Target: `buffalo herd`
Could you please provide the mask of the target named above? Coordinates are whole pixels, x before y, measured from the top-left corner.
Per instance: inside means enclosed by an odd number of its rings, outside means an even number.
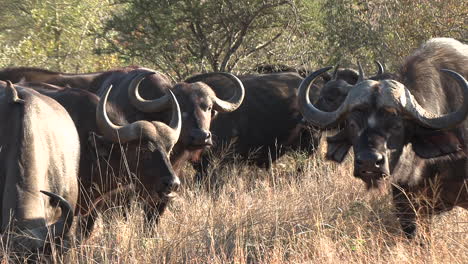
[[[231,145],[233,155],[224,157],[226,162],[232,161],[235,156],[260,167],[269,168],[274,161],[289,151],[303,150],[309,156],[314,154],[325,128],[336,135],[326,137],[326,158],[341,164],[351,148],[354,154],[354,176],[362,180],[368,188],[380,188],[385,177],[390,180],[396,213],[404,233],[410,239],[416,234],[416,217],[422,215],[430,216],[460,206],[468,210],[468,183],[465,135],[468,131],[468,82],[468,46],[451,38],[435,38],[428,41],[404,60],[398,72],[388,74],[377,61],[378,73],[367,78],[358,62],[358,70],[336,67],[332,74],[328,73],[332,66],[309,73],[304,68],[274,67],[270,65],[255,68],[261,73],[239,76],[220,72],[197,74],[175,84],[163,73],[137,66],[132,66],[96,73],[71,74],[26,67],[0,69],[0,114],[1,122],[0,165],[1,238],[15,252],[49,252],[56,248],[66,251],[74,236],[72,225],[77,225],[85,239],[91,234],[104,200],[112,196],[125,206],[132,195],[144,204],[147,225],[155,225],[182,184],[179,178],[186,163],[193,163],[201,180],[212,165],[207,150],[216,153]]]

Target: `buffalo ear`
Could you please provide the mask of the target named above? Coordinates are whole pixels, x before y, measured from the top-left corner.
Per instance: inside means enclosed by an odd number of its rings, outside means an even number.
[[[339,133],[334,136],[330,137],[327,137],[327,149],[326,158],[330,160],[337,161],[335,162],[341,163],[344,159],[349,150],[352,145],[351,144],[347,138],[346,131],[342,129]]]
[[[455,129],[443,131],[444,130],[434,130],[419,128],[415,134],[410,141],[412,144],[412,148],[415,153],[420,157],[426,159],[434,158],[463,151],[464,149],[463,139]]]
[[[88,144],[90,145],[90,149],[94,158],[96,158],[96,154],[100,157],[107,159],[110,155],[111,150],[112,152],[112,142],[105,139],[104,137],[97,134],[93,132],[90,132],[88,136]]]

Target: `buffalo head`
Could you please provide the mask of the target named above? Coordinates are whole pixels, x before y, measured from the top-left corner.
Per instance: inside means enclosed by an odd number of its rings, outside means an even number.
[[[191,150],[200,149],[212,145],[212,138],[210,130],[210,124],[217,112],[229,112],[233,111],[239,107],[243,100],[245,92],[242,82],[234,75],[227,73],[208,73],[202,75],[204,77],[215,75],[219,75],[224,76],[232,81],[235,85],[234,93],[230,99],[224,100],[220,99],[215,93],[212,88],[203,82],[197,81],[197,77],[202,78],[200,75],[191,78],[185,82],[178,83],[171,89],[174,93],[181,105],[182,119],[182,130],[179,141],[183,148]],[[139,95],[138,88],[139,84],[145,76],[143,75],[130,84],[129,91],[129,100],[137,109],[143,112],[157,112],[167,108],[170,101],[168,95],[152,100],[145,100]]]
[[[448,70],[441,70],[456,80],[462,88],[463,102],[461,108],[454,112],[440,115],[432,113],[429,109],[424,109],[405,86],[398,81],[387,79],[381,81],[365,80],[361,67],[358,82],[352,86],[343,102],[336,110],[327,112],[317,109],[306,95],[309,94],[309,88],[314,79],[332,67],[328,67],[319,70],[308,76],[301,84],[299,90],[299,101],[300,109],[306,119],[314,125],[323,129],[342,124],[342,129],[337,135],[327,138],[328,143],[327,158],[338,162],[342,161],[352,146],[354,150],[354,175],[364,181],[368,188],[377,187],[383,177],[390,174],[398,162],[404,146],[411,143],[414,152],[421,158],[432,158],[460,151],[462,147],[456,134],[451,129],[455,127],[465,119],[468,113],[468,85],[465,79],[458,73]]]
[[[148,191],[150,197],[156,197],[162,199],[166,199],[172,197],[172,192],[178,189],[180,182],[172,167],[169,159],[169,155],[173,147],[178,140],[180,134],[182,123],[179,105],[175,97],[171,91],[168,92],[169,101],[172,105],[172,116],[169,126],[162,122],[141,120],[129,124],[121,125],[114,124],[109,118],[107,114],[106,105],[112,86],[109,87],[104,96],[100,98],[96,113],[96,121],[99,129],[104,136],[100,138],[103,145],[103,138],[112,143],[117,143],[121,145],[116,148],[125,148],[125,156],[123,157],[126,167],[131,168],[137,168],[136,175],[138,181],[141,181],[136,185],[143,187],[143,191]],[[146,75],[142,74],[136,77],[134,84],[139,82]]]
[[[325,82],[320,90],[320,92],[316,101],[315,106],[319,109],[330,112],[335,110],[342,104],[351,88],[356,84],[359,78],[359,74],[356,70],[347,68],[341,70],[339,65],[337,65],[332,75],[328,75],[324,74],[324,80]],[[377,73],[369,79],[379,80],[382,79],[388,75],[385,71],[383,66],[379,61],[375,61],[378,69]],[[312,95],[314,93],[311,91]]]

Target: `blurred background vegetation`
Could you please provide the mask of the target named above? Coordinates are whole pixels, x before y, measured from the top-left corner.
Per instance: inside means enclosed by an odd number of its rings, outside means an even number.
[[[0,0],[0,67],[31,66],[74,73],[105,70],[115,67],[137,64],[165,72],[177,81],[193,73],[211,71],[232,71],[238,73],[250,72],[258,64],[283,64],[311,69],[338,63],[354,67],[358,58],[371,70],[374,58],[382,61],[388,69],[395,70],[403,58],[423,42],[432,37],[452,37],[464,42],[468,41],[468,1],[448,0],[217,0]]]

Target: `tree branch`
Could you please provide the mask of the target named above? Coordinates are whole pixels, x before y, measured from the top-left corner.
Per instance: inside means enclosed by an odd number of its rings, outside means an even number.
[[[265,4],[260,7],[254,12],[253,12],[252,16],[247,19],[247,22],[244,23],[238,35],[236,40],[234,41],[233,45],[229,45],[220,67],[221,72],[226,70],[226,68],[233,68],[231,67],[227,67],[227,65],[232,56],[239,48],[242,44],[253,22],[266,10],[290,3],[288,2],[290,1],[281,1],[281,2],[274,4]]]
[[[249,56],[253,53],[258,51],[266,47],[272,43],[282,35],[282,33],[279,33],[276,35],[271,39],[264,43],[260,45],[258,45],[254,48],[247,52],[246,51],[245,57]]]

